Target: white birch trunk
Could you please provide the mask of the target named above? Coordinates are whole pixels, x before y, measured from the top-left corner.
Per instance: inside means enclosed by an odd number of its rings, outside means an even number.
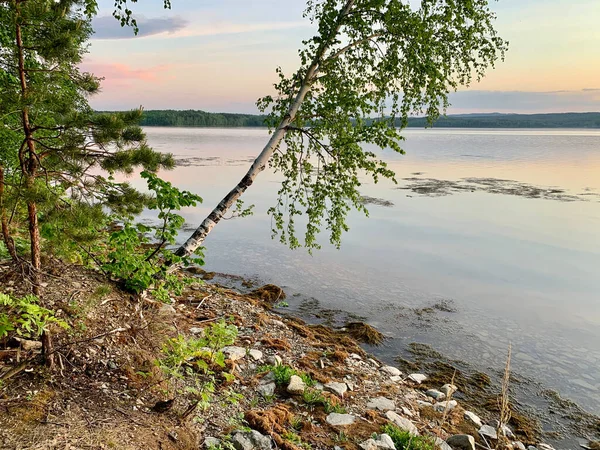
[[[310,89],[321,62],[324,57],[329,45],[324,45],[315,57],[304,78],[297,94],[282,121],[272,135],[267,144],[255,160],[245,176],[241,180],[221,201],[204,220],[183,245],[178,248],[175,254],[182,257],[192,255],[195,250],[201,246],[208,235],[215,226],[254,181],[259,173],[263,171],[274,153],[280,145],[287,131],[287,127],[293,122],[306,96]],[[329,40],[329,43],[338,34],[344,17],[351,10],[355,0],[348,0],[345,6],[339,13],[338,24]]]

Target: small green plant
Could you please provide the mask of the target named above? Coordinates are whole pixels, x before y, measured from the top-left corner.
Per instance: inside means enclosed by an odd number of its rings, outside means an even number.
[[[138,293],[149,289],[157,299],[168,302],[171,292],[176,295],[181,295],[186,285],[191,283],[191,279],[174,275],[167,272],[167,266],[175,264],[188,265],[192,262],[191,258],[177,256],[170,251],[165,250],[166,246],[175,244],[178,232],[185,222],[183,217],[175,213],[183,207],[195,206],[202,198],[187,191],[181,191],[150,172],[144,171],[140,174],[147,182],[148,188],[154,193],[154,197],[150,202],[149,209],[158,211],[158,218],[162,223],[158,226],[153,227],[140,223],[133,223],[131,216],[121,217],[114,217],[115,221],[123,223],[121,228],[111,233],[108,241],[109,251],[107,255],[107,262],[102,265],[102,269],[121,282],[126,289]],[[203,265],[202,249],[200,248],[193,263]]]
[[[397,450],[435,450],[436,448],[433,438],[426,436],[413,436],[407,431],[401,429],[391,424],[387,424],[382,427],[382,432],[388,434],[394,443]]]
[[[43,332],[52,323],[67,329],[67,323],[55,317],[53,312],[39,305],[39,300],[36,296],[29,295],[20,298],[16,298],[6,294],[0,293],[0,339],[8,335],[9,332],[13,331],[20,336],[31,338],[39,338]]]
[[[305,373],[298,374],[302,380],[308,387],[312,387],[316,385],[316,382],[309,374]]]
[[[259,373],[269,372],[273,373],[275,383],[279,386],[286,386],[289,384],[290,380],[293,375],[298,375],[298,372],[290,366],[281,364],[276,366],[268,365],[260,366],[258,369]]]
[[[290,419],[290,424],[291,426],[294,430],[299,431],[302,429],[303,425],[303,421],[301,417],[296,415]]]
[[[285,308],[289,307],[289,303],[285,301],[281,301],[276,304],[275,305],[276,308]]]
[[[340,432],[336,434],[333,436],[333,440],[337,443],[345,443],[349,441],[349,437],[344,431],[340,431]]]
[[[303,442],[300,436],[293,432],[286,432],[282,435],[283,439],[284,439],[296,445],[306,449],[310,449],[313,447],[308,443]]]
[[[346,408],[343,405],[339,404],[335,404],[326,399],[323,405],[326,413],[331,413],[346,414],[347,412]]]
[[[198,407],[205,409],[210,405],[217,385],[220,381],[219,374],[227,383],[232,375],[224,371],[225,363],[225,356],[221,350],[225,346],[233,344],[237,335],[237,327],[227,324],[223,319],[205,329],[202,338],[190,338],[180,335],[167,341],[163,349],[164,357],[157,362],[164,374],[173,379],[185,382],[185,387],[180,392],[192,396],[192,404],[184,416],[190,415]],[[225,402],[237,402],[242,398],[228,389],[225,394]]]

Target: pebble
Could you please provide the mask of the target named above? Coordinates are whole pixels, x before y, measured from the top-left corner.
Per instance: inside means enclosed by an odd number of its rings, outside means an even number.
[[[435,442],[436,448],[440,449],[441,450],[452,450],[452,449],[445,441],[440,438],[436,436],[435,438]]]
[[[402,376],[391,376],[390,379],[392,382],[397,383],[401,382],[402,380]]]
[[[274,356],[270,356],[266,359],[266,363],[273,366],[277,366],[282,364],[282,358],[278,355],[272,355]]]
[[[198,335],[203,333],[203,328],[197,327],[194,327],[190,328],[189,332],[194,335]]]
[[[434,409],[439,412],[449,411],[455,408],[458,404],[455,400],[451,400],[447,401],[444,401],[437,403],[434,405]]]
[[[232,361],[236,361],[242,359],[246,356],[246,349],[242,348],[243,347],[231,346],[227,346],[222,349],[222,352],[227,355],[230,360]]]
[[[263,354],[260,350],[256,349],[250,349],[248,353],[255,361],[259,361],[263,359]]]
[[[264,397],[270,396],[274,395],[276,387],[276,385],[274,382],[270,382],[265,384],[260,384],[257,389],[258,393],[259,393]]]
[[[395,408],[395,404],[393,400],[388,399],[384,397],[377,397],[375,398],[371,398],[367,404],[367,408],[371,409],[375,409],[383,411],[394,410]]]
[[[426,395],[438,401],[444,401],[447,395],[435,389],[430,389],[426,391]]]
[[[526,449],[525,445],[521,442],[519,441],[517,441],[513,443],[514,447],[519,450],[526,450]]]
[[[238,450],[271,450],[272,446],[271,442],[271,438],[263,435],[254,429],[250,431],[237,432],[233,435],[232,440],[233,446]]]
[[[292,375],[290,379],[290,381],[287,387],[287,392],[291,394],[298,395],[303,394],[306,388],[306,385],[300,377],[296,375]]]
[[[465,450],[475,450],[475,440],[473,436],[463,434],[461,435],[456,435],[452,436],[446,440],[447,444],[454,449]]]
[[[349,425],[353,424],[355,420],[355,416],[348,414],[330,413],[326,418],[327,423],[333,426],[342,426]]]
[[[390,375],[391,376],[398,376],[402,375],[402,372],[398,369],[392,366],[385,366],[381,368],[381,371],[386,373]]]
[[[163,304],[159,309],[158,314],[164,316],[172,315],[176,314],[176,312],[175,308],[171,305],[167,304]]]
[[[458,389],[455,385],[451,384],[446,384],[440,388],[440,391],[446,395],[448,397],[452,395],[456,392],[458,391]]]
[[[387,419],[392,422],[401,429],[407,431],[412,435],[415,436],[419,435],[419,431],[413,422],[408,419],[403,417],[399,415],[393,411],[387,411],[385,415]]]
[[[478,416],[474,413],[470,411],[465,411],[464,414],[464,419],[478,427],[481,427],[483,424],[479,416]]]
[[[418,384],[420,384],[424,381],[428,379],[427,375],[416,373],[414,374],[409,375],[409,379],[410,379]]]
[[[346,392],[347,392],[348,388],[348,387],[345,383],[333,382],[329,382],[324,385],[324,390],[331,392],[339,396],[339,397],[343,397]]]
[[[396,450],[394,443],[390,436],[386,434],[382,434],[369,439],[359,446],[364,450]]]
[[[418,400],[417,403],[420,408],[431,407],[434,405],[432,403],[420,400]]]
[[[538,445],[537,443],[537,450],[555,450],[553,447],[547,444],[543,443],[539,443]]]
[[[479,430],[479,434],[487,438],[489,438],[493,440],[497,440],[498,436],[497,435],[496,429],[489,425],[483,425]]]

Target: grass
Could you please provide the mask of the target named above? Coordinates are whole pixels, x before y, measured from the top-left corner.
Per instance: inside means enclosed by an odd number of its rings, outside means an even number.
[[[390,424],[387,424],[382,427],[382,433],[388,434],[394,443],[397,450],[435,450],[436,448],[435,443],[431,437],[419,436],[413,436],[408,432]]]
[[[316,382],[310,375],[305,373],[299,372],[293,368],[287,365],[265,365],[258,368],[258,372],[272,372],[273,374],[275,383],[279,386],[287,386],[289,383],[292,376],[295,375],[299,376],[305,384],[309,387],[315,386]]]
[[[323,406],[327,414],[334,412],[336,413],[343,414],[347,412],[344,406],[339,404],[335,404],[328,399],[319,391],[315,389],[306,389],[302,396],[303,400],[308,407]]]

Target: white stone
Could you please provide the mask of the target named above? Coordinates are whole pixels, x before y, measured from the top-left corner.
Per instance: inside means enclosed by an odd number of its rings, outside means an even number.
[[[470,411],[465,411],[464,414],[464,419],[471,423],[480,428],[483,424],[479,416],[478,416],[474,413]]]
[[[197,327],[191,327],[189,331],[191,334],[198,335],[203,333],[203,328]],[[212,437],[211,439],[213,439]]]
[[[434,405],[432,403],[420,400],[418,400],[417,403],[420,408],[431,407]]]
[[[521,450],[526,450],[526,449],[525,445],[521,442],[519,441],[517,441],[513,443],[516,449]]]
[[[456,435],[452,436],[446,440],[447,444],[454,449],[463,450],[475,450],[475,439],[471,435]]]
[[[445,441],[438,437],[435,437],[435,444],[438,449],[443,450],[452,450],[452,446],[451,448]]]
[[[395,383],[400,383],[402,380],[402,376],[392,376],[391,375],[390,380]]]
[[[547,444],[543,443],[538,443],[537,445],[537,449],[540,450],[555,450],[553,447]]]
[[[303,394],[306,388],[306,386],[304,382],[300,377],[296,375],[292,375],[290,379],[290,381],[287,387],[287,392],[291,394],[298,395]]]
[[[399,415],[393,411],[387,411],[385,415],[387,419],[394,423],[398,427],[403,430],[407,431],[414,436],[419,435],[419,431],[413,422],[408,419],[403,417]]]
[[[427,375],[421,374],[416,373],[414,374],[409,375],[409,379],[410,379],[418,384],[420,384],[424,381],[428,379]]]
[[[367,408],[381,410],[381,411],[394,410],[395,408],[395,404],[393,400],[388,399],[384,397],[377,397],[369,400],[367,404]]]
[[[498,436],[495,428],[491,426],[487,425],[483,425],[479,430],[479,434],[485,437],[490,439],[497,440]]]
[[[277,366],[282,364],[282,359],[281,357],[277,355],[272,355],[274,356],[270,356],[266,359],[266,363],[273,366]]]
[[[391,376],[398,376],[402,375],[402,372],[398,369],[396,367],[390,366],[383,366],[380,370],[390,375]]]
[[[355,416],[348,414],[330,413],[326,418],[326,422],[333,426],[344,426],[353,424],[355,420]]]
[[[437,403],[434,405],[434,409],[439,412],[449,411],[455,408],[458,404],[455,400],[448,400],[450,401],[445,401]]]
[[[259,361],[263,359],[263,354],[260,350],[256,349],[250,349],[248,353],[255,361]]]
[[[236,432],[232,438],[232,442],[236,450],[270,450],[272,447],[271,442],[271,438],[262,434],[255,430],[244,432]]]
[[[348,388],[346,384],[346,383],[333,382],[329,382],[324,385],[324,390],[331,392],[341,397],[346,393]]]
[[[222,349],[222,352],[232,361],[236,361],[242,359],[246,356],[246,349],[236,346],[227,346]]]
[[[216,447],[220,445],[222,443],[221,442],[218,438],[212,437],[206,437],[204,441],[204,444],[205,448]]]
[[[386,434],[381,434],[375,438],[371,438],[361,444],[360,447],[364,450],[397,450],[390,436]]]
[[[446,396],[450,396],[457,392],[458,390],[457,386],[456,386],[452,384],[446,384],[440,388],[440,391],[446,395]]]
[[[426,395],[438,401],[444,401],[447,395],[435,389],[430,389],[426,391]]]
[[[273,382],[269,382],[271,383],[260,384],[257,389],[258,392],[264,397],[270,396],[274,395],[275,390],[277,385]]]

